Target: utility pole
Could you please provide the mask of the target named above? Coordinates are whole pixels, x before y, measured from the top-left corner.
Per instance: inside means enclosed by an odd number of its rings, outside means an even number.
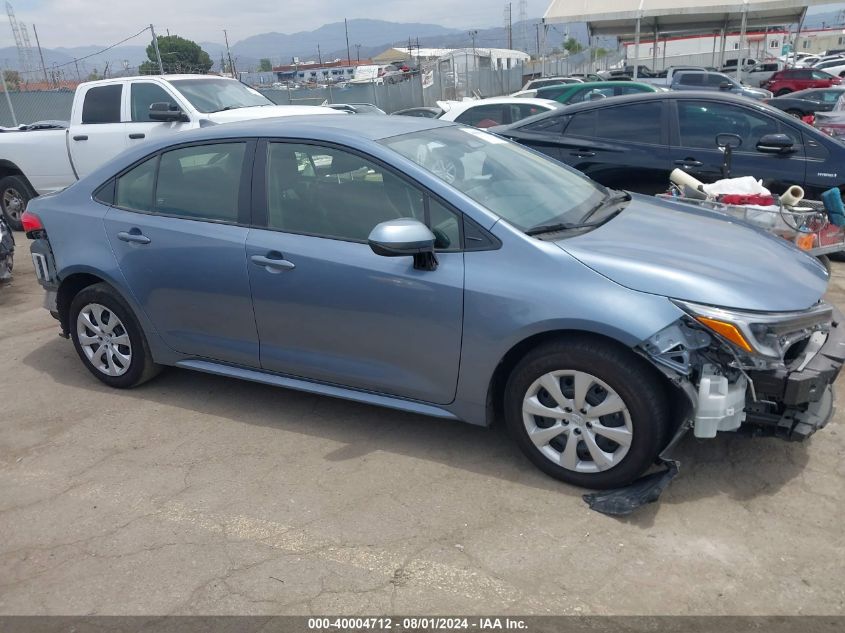
[[[536,39],[537,55],[537,59],[541,58],[540,57],[540,46],[539,27],[539,23],[535,23]]]
[[[360,52],[361,44],[355,44],[356,50],[357,62],[360,63]]]
[[[512,24],[512,2],[508,2],[508,16],[507,33],[508,49],[513,49]]]
[[[150,29],[155,52],[159,68],[160,74],[164,75],[164,70],[158,43],[153,24],[150,24]]]
[[[318,62],[320,66],[321,68],[322,66],[322,62],[320,45],[318,42],[317,46],[318,58]]]
[[[41,65],[45,80],[49,84],[49,80],[44,61],[43,55],[38,36],[37,31],[35,24],[32,24],[32,26],[37,46],[40,59]]]
[[[347,60],[348,63],[351,59],[350,47],[349,42],[348,27],[347,20],[348,19],[344,18],[345,34],[346,38]]]
[[[78,80],[79,81],[81,82],[81,76],[78,64],[78,60],[74,58],[74,63]],[[54,78],[55,80],[55,76],[54,74]]]
[[[235,67],[233,63],[229,46],[228,40],[227,29],[223,29],[226,48],[229,64],[230,71],[233,78],[237,78]]]

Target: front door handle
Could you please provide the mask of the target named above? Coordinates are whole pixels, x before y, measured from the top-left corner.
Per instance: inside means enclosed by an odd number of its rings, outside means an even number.
[[[122,231],[117,234],[118,239],[125,242],[145,245],[151,242],[150,238],[142,234],[141,230],[137,228],[132,228],[129,232]]]
[[[588,149],[579,149],[571,153],[571,155],[577,157],[594,157],[596,154],[596,152]]]
[[[295,264],[285,259],[283,255],[276,251],[271,251],[267,256],[259,255],[254,255],[249,258],[255,265],[263,266],[269,272],[274,274],[295,269]]]
[[[88,140],[88,136],[86,135],[77,135],[73,136],[73,141],[84,141]]]
[[[141,139],[145,138],[145,134],[143,133],[133,133],[129,134],[129,139]]]
[[[685,167],[700,167],[704,164],[702,162],[693,158],[687,158],[683,159],[675,160],[673,164]]]

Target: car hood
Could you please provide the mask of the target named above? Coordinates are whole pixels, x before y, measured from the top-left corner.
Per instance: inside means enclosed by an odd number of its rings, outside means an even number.
[[[759,99],[765,99],[773,97],[773,93],[768,90],[760,88],[756,88],[748,86],[743,86],[741,92],[743,95]]]
[[[239,108],[204,114],[203,117],[215,123],[225,123],[256,119],[300,115],[325,114],[338,114],[338,111],[327,107],[315,106],[276,105],[272,106],[260,106]]]
[[[596,229],[571,238],[556,240],[558,246],[593,270],[630,289],[716,306],[756,311],[785,311],[806,309],[816,303],[826,290],[828,275],[820,263],[781,238],[773,237],[746,223],[722,214],[684,204],[633,194],[632,199],[621,213]]]

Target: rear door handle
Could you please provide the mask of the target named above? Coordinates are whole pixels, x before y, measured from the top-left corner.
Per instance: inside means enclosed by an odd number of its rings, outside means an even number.
[[[88,140],[88,136],[86,135],[77,135],[73,136],[73,141],[84,141]]]
[[[685,167],[700,167],[704,164],[700,161],[692,158],[683,159],[675,160],[673,164]]]
[[[271,251],[267,256],[259,255],[254,255],[249,258],[255,265],[263,266],[269,272],[274,274],[295,269],[295,264],[285,259],[283,255],[276,251]]]
[[[129,134],[129,139],[141,139],[145,138],[145,134],[143,133],[133,133]]]
[[[145,245],[151,242],[150,238],[142,234],[141,229],[134,228],[127,232],[123,230],[117,234],[118,239],[125,242]]]

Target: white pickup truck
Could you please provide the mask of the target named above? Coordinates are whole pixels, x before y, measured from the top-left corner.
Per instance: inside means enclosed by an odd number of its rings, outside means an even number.
[[[317,106],[276,105],[257,91],[233,79],[201,75],[164,75],[120,78],[82,83],[76,89],[68,128],[40,127],[18,131],[4,130],[0,135],[0,210],[14,230],[21,228],[20,217],[28,201],[35,196],[57,191],[71,184],[134,144],[163,135],[203,126],[250,119],[309,114],[338,114],[335,110]]]

